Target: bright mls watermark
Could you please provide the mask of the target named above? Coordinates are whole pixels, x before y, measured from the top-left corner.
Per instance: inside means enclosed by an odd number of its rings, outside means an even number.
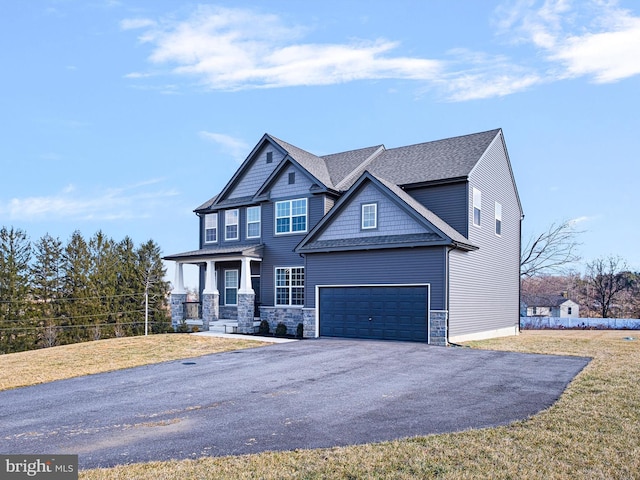
[[[31,479],[66,480],[78,480],[78,455],[0,455],[0,479],[4,480]]]

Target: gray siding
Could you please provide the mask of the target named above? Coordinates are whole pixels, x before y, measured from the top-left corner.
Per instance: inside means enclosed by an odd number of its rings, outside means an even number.
[[[478,246],[479,250],[470,252],[452,251],[450,257],[449,336],[459,336],[517,326],[519,321],[519,266],[520,210],[501,136],[500,134],[491,145],[470,175],[468,189],[468,198],[472,199],[472,188],[476,187],[482,192],[481,227],[472,225],[473,213],[472,200],[468,202],[469,241]],[[502,236],[496,236],[494,209],[496,201],[502,204]]]
[[[284,157],[278,150],[271,146],[267,146],[258,152],[252,163],[238,181],[236,185],[228,194],[226,198],[230,199],[251,196],[255,194]],[[272,151],[273,159],[272,163],[267,163],[267,152]]]
[[[444,309],[445,289],[445,261],[446,249],[442,247],[427,247],[423,248],[414,248],[306,254],[305,276],[305,307],[316,307],[315,290],[316,285],[396,284],[425,283],[431,284],[431,309],[438,310]]]
[[[350,203],[344,207],[339,216],[332,221],[330,225],[316,239],[320,241],[348,238],[356,238],[387,235],[409,234],[430,232],[424,226],[420,224],[404,210],[382,193],[372,184],[370,183],[350,199]],[[377,203],[377,212],[378,220],[376,229],[366,230],[361,230],[361,205],[365,203]]]
[[[307,176],[294,166],[290,166],[282,171],[280,173],[270,189],[270,194],[271,198],[278,198],[285,197],[290,198],[296,195],[301,195],[303,196],[308,194],[312,183]],[[289,176],[292,172],[295,176],[295,184],[289,184]]]
[[[263,205],[262,211],[263,251],[263,259],[261,263],[261,304],[269,306],[274,306],[275,285],[274,276],[276,267],[284,267],[305,266],[305,261],[299,254],[294,253],[294,249],[307,233],[297,234],[275,235],[274,204],[270,202]],[[308,197],[308,227],[310,228],[322,218],[324,211],[324,200],[322,196]]]
[[[408,190],[406,192],[447,223],[465,237],[468,235],[468,213],[467,190],[468,186],[467,182],[460,182],[451,184],[439,185]]]

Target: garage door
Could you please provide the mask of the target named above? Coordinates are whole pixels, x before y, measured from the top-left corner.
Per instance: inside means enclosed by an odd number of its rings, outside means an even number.
[[[319,287],[319,310],[320,336],[419,341],[428,342],[428,304],[429,288],[427,284],[418,286],[363,286]]]

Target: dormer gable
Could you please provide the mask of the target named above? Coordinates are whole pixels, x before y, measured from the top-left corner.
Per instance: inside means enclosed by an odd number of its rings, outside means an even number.
[[[469,250],[476,249],[464,237],[397,187],[384,181],[365,171],[361,176],[336,204],[332,210],[316,225],[296,248],[297,253],[308,253],[322,251],[347,250],[435,245],[452,245]],[[363,221],[364,215],[375,215],[375,223]]]

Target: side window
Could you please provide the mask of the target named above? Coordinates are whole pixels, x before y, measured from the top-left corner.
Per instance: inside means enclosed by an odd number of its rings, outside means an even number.
[[[377,203],[370,203],[368,204],[363,204],[361,207],[361,229],[377,229]]]
[[[261,233],[261,206],[255,206],[253,207],[248,207],[246,211],[247,215],[247,232],[246,234],[247,238],[259,238]]]
[[[213,243],[217,242],[217,232],[218,216],[217,212],[212,214],[205,214],[205,224],[204,239],[205,243]]]
[[[238,219],[239,219],[239,209],[235,209],[233,210],[227,210],[225,213],[225,240],[237,240],[239,237]]]
[[[225,305],[237,305],[238,281],[238,270],[225,270]]]
[[[502,205],[496,201],[495,206],[495,231],[496,235],[500,236],[502,228],[501,229],[502,223]]]
[[[481,191],[473,187],[473,224],[477,226],[481,226]]]

